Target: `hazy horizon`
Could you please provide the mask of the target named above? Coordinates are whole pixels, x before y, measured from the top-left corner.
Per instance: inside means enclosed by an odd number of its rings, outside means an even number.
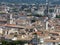
[[[46,0],[0,0],[0,2],[4,2],[13,3],[46,3]],[[49,0],[50,3],[55,4],[60,4],[60,0]]]

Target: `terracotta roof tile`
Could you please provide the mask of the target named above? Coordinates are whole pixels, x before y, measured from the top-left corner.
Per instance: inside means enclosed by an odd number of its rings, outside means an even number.
[[[20,26],[13,24],[6,24],[3,26],[10,27],[21,28],[26,28],[24,26]]]
[[[60,42],[60,40],[58,40],[46,39],[45,42]]]

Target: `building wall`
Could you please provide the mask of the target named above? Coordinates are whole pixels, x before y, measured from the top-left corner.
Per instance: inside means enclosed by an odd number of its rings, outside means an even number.
[[[0,26],[0,34],[3,34],[3,30]]]
[[[46,45],[54,45],[53,42],[48,42],[46,43],[44,44]],[[58,45],[57,41],[55,44],[56,45]]]
[[[17,32],[18,34],[18,29],[14,28],[11,28],[11,31],[10,29],[8,33],[11,34],[9,33],[13,33]]]

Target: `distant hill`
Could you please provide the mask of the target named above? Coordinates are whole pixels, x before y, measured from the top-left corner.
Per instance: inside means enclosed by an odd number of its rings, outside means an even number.
[[[13,3],[46,3],[46,0],[0,0],[0,2],[4,2]],[[50,3],[55,4],[60,4],[60,0],[49,0]]]

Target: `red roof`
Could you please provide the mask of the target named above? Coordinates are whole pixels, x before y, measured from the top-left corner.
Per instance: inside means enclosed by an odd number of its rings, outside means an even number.
[[[3,26],[10,27],[21,28],[25,28],[23,26],[19,26],[15,24],[6,24]]]

